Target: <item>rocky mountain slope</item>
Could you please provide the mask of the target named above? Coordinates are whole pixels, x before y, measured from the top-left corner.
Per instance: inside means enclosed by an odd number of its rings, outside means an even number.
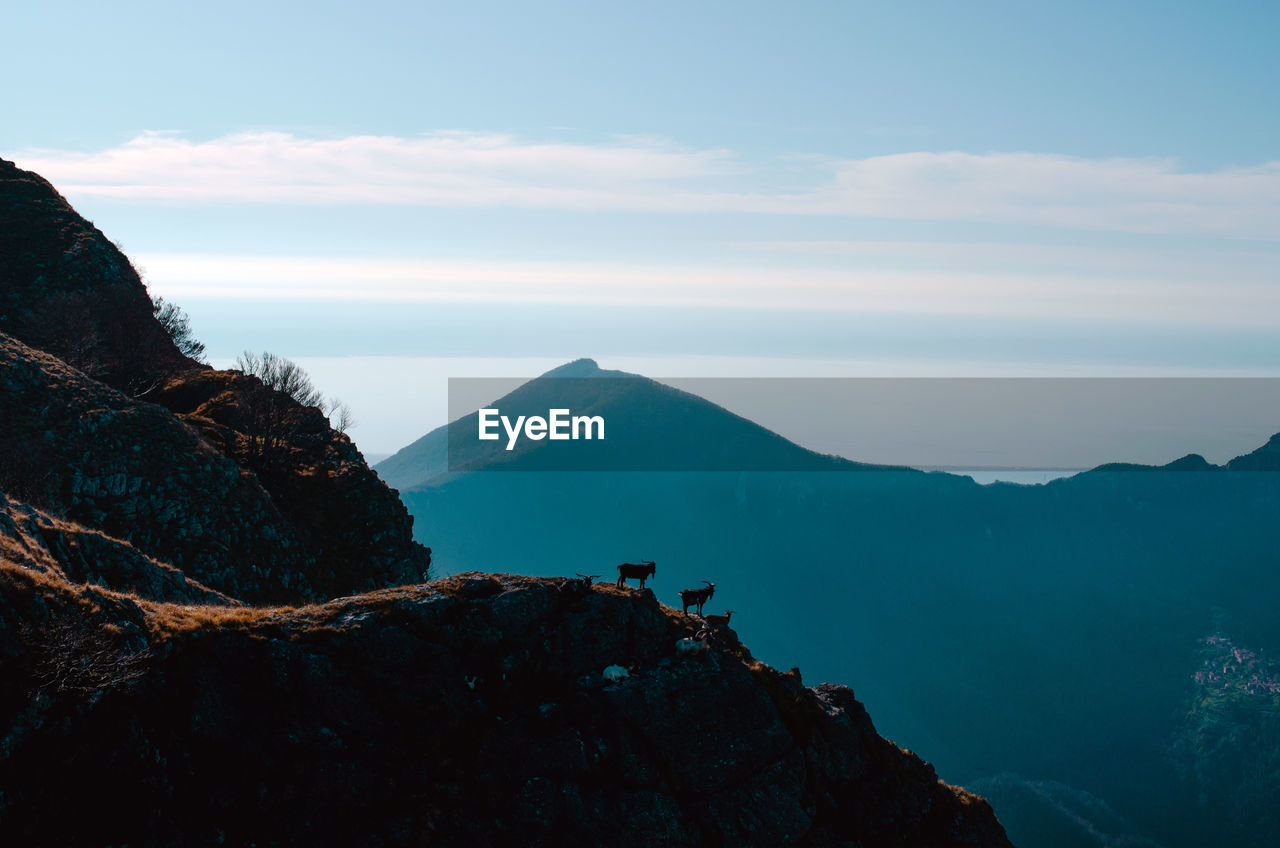
[[[140,391],[163,376],[192,366],[153,317],[152,306],[137,271],[113,242],[76,212],[48,182],[36,174],[19,169],[14,163],[0,159],[0,331],[57,356],[85,373],[123,391]]]
[[[192,577],[247,601],[284,601],[307,593],[290,590],[290,582],[302,585],[310,564],[295,534],[256,479],[206,443],[197,433],[161,407],[133,400],[52,357],[0,335],[0,439],[4,444],[4,476],[13,494],[128,542],[142,552],[177,566]]]
[[[90,584],[135,594],[141,597],[185,603],[237,605],[234,599],[201,585],[173,566],[147,556],[128,543],[12,500],[0,491],[0,558],[55,579],[74,584]]]
[[[372,473],[348,438],[331,429],[324,415],[239,372],[216,371],[182,356],[154,314],[152,301],[130,261],[41,178],[0,159],[0,472],[0,487],[137,546],[143,553],[171,563],[209,586],[248,602],[306,601],[425,579],[430,559],[428,549],[412,540],[412,520],[395,494]]]
[[[694,620],[657,604],[650,592],[570,581],[473,574],[301,608],[238,608],[157,604],[0,564],[0,728],[0,838],[9,844],[534,845],[1009,845],[985,801],[940,783],[929,766],[879,737],[854,693],[841,686],[803,687],[798,673],[782,674],[756,662],[727,629],[714,635],[705,654],[677,656],[676,641],[694,636]],[[628,675],[610,683],[602,673],[609,666],[625,666]],[[62,814],[73,797],[77,815]]]
[[[145,289],[126,259],[41,179],[0,162],[0,845],[616,845],[1009,846],[987,802],[941,783],[930,766],[878,736],[862,706],[844,686],[811,687],[756,662],[729,629],[698,641],[699,621],[657,604],[652,593],[566,580],[471,574],[424,584],[430,551],[410,540],[412,521],[398,500],[318,411],[237,372],[217,372],[185,358],[159,332]]]

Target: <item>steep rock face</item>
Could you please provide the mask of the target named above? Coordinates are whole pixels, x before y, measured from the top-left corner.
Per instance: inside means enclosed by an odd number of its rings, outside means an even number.
[[[0,492],[0,556],[22,566],[73,583],[90,583],[150,599],[180,603],[211,604],[235,604],[234,599],[199,584],[172,566],[143,555],[130,544],[14,501]]]
[[[782,674],[755,662],[729,631],[720,632],[703,655],[678,657],[675,642],[693,634],[688,618],[655,603],[651,593],[559,580],[469,574],[423,586],[382,591],[297,610],[198,608],[151,604],[87,588],[73,589],[17,567],[0,567],[0,673],[8,699],[0,703],[0,839],[28,844],[196,844],[677,845],[1009,845],[986,802],[939,782],[930,766],[878,737],[862,707],[844,687],[803,688],[797,674]],[[57,659],[66,640],[96,643],[102,666],[95,689]],[[44,635],[73,612],[85,625],[58,640]],[[601,674],[610,665],[626,666],[630,675],[610,683]],[[76,798],[77,816],[57,815],[66,798]],[[36,633],[18,626],[24,620],[40,624]]]
[[[73,521],[126,541],[145,554],[173,564],[198,581],[245,601],[272,602],[320,596],[306,581],[314,561],[256,479],[205,443],[196,432],[159,406],[135,401],[87,377],[58,360],[0,334],[0,460],[4,486],[24,500],[58,512]]]
[[[233,371],[185,371],[162,384],[150,398],[173,411],[241,467],[251,469],[314,560],[306,580],[318,599],[425,580],[430,566],[430,551],[412,540],[413,519],[396,494],[365,463],[362,456],[346,436],[332,430],[326,417],[317,409],[303,406],[278,392],[270,396],[279,424],[265,437],[252,408],[266,391],[257,379]],[[264,437],[271,443],[265,456],[260,446]]]
[[[132,395],[143,392],[162,374],[199,366],[184,357],[152,315],[152,303],[133,265],[104,234],[74,211],[64,198],[44,179],[0,158],[0,331],[56,356],[88,374]]]
[[[218,372],[182,356],[153,314],[150,296],[127,258],[43,179],[0,159],[0,333],[56,357],[128,396],[160,404],[184,419],[206,444],[199,448],[205,466],[210,445],[234,464],[216,463],[216,475],[245,477],[202,489],[207,480],[180,472],[166,477],[186,489],[180,500],[190,507],[202,491],[211,511],[227,488],[256,491],[226,503],[231,514],[214,523],[182,506],[160,504],[162,492],[148,491],[154,510],[133,514],[140,490],[116,491],[119,486],[144,487],[135,474],[120,476],[141,457],[109,457],[110,448],[100,444],[90,450],[97,468],[83,468],[74,454],[81,438],[94,438],[95,430],[71,416],[55,388],[7,397],[26,428],[17,435],[0,433],[0,448],[52,441],[58,468],[44,468],[38,458],[50,458],[48,443],[29,455],[10,453],[42,481],[23,481],[22,489],[36,487],[28,499],[59,508],[77,507],[73,519],[133,542],[146,553],[169,561],[221,590],[253,602],[312,600],[426,579],[430,551],[412,540],[412,520],[396,495],[366,465],[347,437],[333,431],[324,415],[238,372]],[[265,403],[279,416],[269,463],[249,447],[255,434],[254,411]],[[131,450],[145,450],[157,475],[165,458],[137,432],[117,442]],[[14,474],[0,454],[0,488],[13,485]],[[68,427],[41,438],[38,428]],[[138,412],[143,420],[154,423],[154,412]],[[47,492],[52,484],[75,491]],[[15,348],[5,345],[0,351],[7,359]],[[194,448],[184,443],[176,446],[188,455]],[[113,413],[124,409],[115,398]]]

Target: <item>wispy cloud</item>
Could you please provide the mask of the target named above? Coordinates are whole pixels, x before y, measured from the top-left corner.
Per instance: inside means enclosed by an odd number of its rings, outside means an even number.
[[[810,209],[826,209],[832,214],[879,215],[888,217],[1009,222],[1140,232],[1194,233],[1255,238],[1280,238],[1280,161],[1203,173],[1183,171],[1173,159],[1091,159],[1031,153],[948,153],[908,153],[832,163],[834,182],[804,197]]]
[[[437,132],[408,138],[370,135],[330,139],[308,139],[281,132],[240,133],[198,143],[169,132],[147,132],[116,148],[90,153],[35,150],[17,156],[19,164],[44,175],[67,193],[146,201],[227,201],[257,203],[394,204],[441,206],[534,206],[567,207],[628,206],[641,204],[664,183],[719,176],[736,170],[727,151],[718,150],[686,151],[653,139],[627,138],[614,145],[592,145],[520,142],[509,136],[489,133]]]
[[[723,246],[759,253],[801,255],[853,266],[928,269],[974,272],[1015,272],[1067,276],[1119,276],[1212,284],[1226,279],[1236,282],[1280,284],[1280,243],[1260,241],[1195,240],[1188,243],[1120,247],[1026,242],[797,240],[729,242]]]
[[[1199,283],[1107,277],[1024,273],[986,273],[922,271],[777,269],[607,263],[448,261],[174,254],[140,255],[158,293],[182,299],[245,299],[258,298],[406,302],[583,304],[605,306],[649,305],[681,307],[735,307],[769,309],[807,309],[969,315],[1074,317],[1101,320],[1197,322],[1247,326],[1272,326],[1280,322],[1280,288],[1263,283],[1233,282],[1210,287]]]
[[[118,147],[97,152],[27,151],[16,155],[19,164],[42,173],[72,197],[92,195],[146,202],[217,202],[313,204],[404,204],[443,207],[491,207],[837,216],[1031,224],[1059,227],[1280,240],[1280,161],[1202,172],[1186,171],[1171,159],[1092,159],[1036,153],[913,152],[859,159],[815,158],[796,171],[795,184],[778,188],[762,176],[774,162],[749,163],[725,149],[692,150],[651,138],[627,138],[612,144],[537,143],[504,135],[464,132],[436,132],[413,137],[361,136],[308,140],[284,132],[242,133],[199,142],[172,133],[145,133]]]

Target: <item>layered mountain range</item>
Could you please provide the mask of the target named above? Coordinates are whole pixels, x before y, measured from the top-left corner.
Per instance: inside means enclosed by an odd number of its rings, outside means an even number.
[[[944,778],[989,795],[1018,844],[1086,848],[1115,845],[1271,845],[1280,797],[1280,693],[1270,661],[1280,647],[1280,436],[1219,466],[1193,454],[1158,466],[1111,464],[1045,485],[977,484],[969,477],[846,463],[808,451],[704,400],[636,375],[618,374],[581,359],[532,381],[489,404],[514,416],[579,405],[611,422],[680,420],[682,426],[654,433],[610,431],[616,451],[663,452],[683,463],[659,467],[707,469],[700,452],[710,446],[731,452],[723,467],[766,470],[641,472],[602,462],[603,470],[575,474],[546,440],[476,447],[474,416],[433,431],[376,467],[402,494],[445,574],[500,561],[531,575],[610,570],[619,556],[657,561],[652,588],[664,601],[677,604],[680,590],[715,582],[711,611],[736,610],[732,622],[763,660],[798,665],[822,678],[853,680],[886,734],[900,743],[928,751]],[[1224,653],[1216,669],[1205,667],[1206,645],[1235,644],[1254,665]],[[594,400],[584,389],[593,379],[611,390]],[[472,445],[449,444],[464,434]]]
[[[755,660],[730,629],[704,633],[701,622],[657,603],[652,593],[556,577],[528,578],[480,572],[512,570],[498,559],[471,573],[429,583],[430,550],[412,539],[413,518],[321,411],[244,372],[214,370],[181,354],[128,259],[44,180],[0,159],[0,842],[27,845],[479,845],[1009,845],[987,802],[941,782],[927,763],[881,738],[850,689],[808,686]]]

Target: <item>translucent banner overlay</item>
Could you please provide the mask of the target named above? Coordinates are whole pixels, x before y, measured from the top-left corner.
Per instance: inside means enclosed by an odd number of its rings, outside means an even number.
[[[972,472],[1013,471],[1066,473],[1117,463],[1199,470],[1210,464],[1240,470],[1275,470],[1268,464],[1280,459],[1280,443],[1256,454],[1280,428],[1280,378],[676,378],[655,380],[602,371],[600,377],[456,378],[449,380],[448,471],[858,471],[908,468]],[[1191,453],[1206,459],[1177,462]]]

